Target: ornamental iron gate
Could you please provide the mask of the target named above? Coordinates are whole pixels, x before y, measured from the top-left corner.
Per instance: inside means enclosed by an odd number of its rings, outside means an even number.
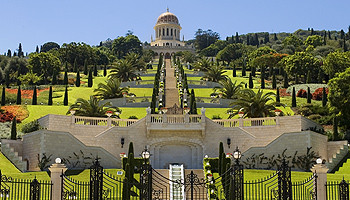
[[[18,179],[14,179],[5,175],[2,175],[0,169],[0,200],[42,200],[40,199],[49,200],[52,198],[52,183],[49,181],[39,181],[35,178],[32,180]]]
[[[343,179],[341,182],[334,182],[334,181],[326,183],[326,196],[328,200],[349,200],[349,182],[348,182]]]

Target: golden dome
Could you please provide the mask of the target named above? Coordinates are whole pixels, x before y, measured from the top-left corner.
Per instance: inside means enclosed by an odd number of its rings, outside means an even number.
[[[157,24],[168,23],[170,23],[180,25],[178,19],[174,14],[169,12],[169,10],[166,11],[168,12],[163,13],[159,16],[157,20]]]

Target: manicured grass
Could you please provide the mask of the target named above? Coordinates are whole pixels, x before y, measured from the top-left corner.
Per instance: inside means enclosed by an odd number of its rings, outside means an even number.
[[[121,107],[122,111],[121,115],[119,116],[123,119],[127,119],[131,116],[135,116],[139,119],[144,118],[146,115],[146,107]]]

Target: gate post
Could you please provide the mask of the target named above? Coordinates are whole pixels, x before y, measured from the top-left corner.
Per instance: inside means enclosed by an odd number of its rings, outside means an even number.
[[[316,190],[317,200],[327,200],[326,192],[327,189],[325,185],[326,185],[327,181],[327,173],[328,169],[326,165],[321,163],[317,163],[316,166],[315,164],[311,170],[312,172],[317,174],[317,181],[315,187],[316,185]]]
[[[145,162],[141,167],[140,179],[141,187],[140,196],[140,200],[148,200],[152,199],[152,169],[150,164],[145,160],[144,162]]]
[[[61,164],[61,159],[57,158],[56,157],[55,163],[50,166],[49,169],[49,170],[51,173],[50,178],[51,176],[52,188],[52,200],[61,200],[62,198],[62,188],[63,180],[61,176],[63,174],[64,174],[67,169],[65,165],[63,164]]]
[[[282,163],[278,172],[278,196],[279,200],[291,200],[292,198],[292,192],[291,173],[291,169],[288,165],[285,159],[284,160],[283,158]]]
[[[244,174],[243,165],[240,164],[241,153],[238,148],[237,146],[236,149],[234,153],[233,152],[233,157],[235,160],[235,164],[233,164],[232,169],[231,183],[231,187],[229,187],[231,191],[231,192],[227,193],[230,195],[229,199],[236,200],[243,200],[244,198]]]
[[[34,179],[30,184],[30,200],[40,200],[40,184],[36,178],[34,178]]]
[[[90,200],[102,200],[103,198],[103,168],[98,160],[98,158],[97,157],[90,168]]]

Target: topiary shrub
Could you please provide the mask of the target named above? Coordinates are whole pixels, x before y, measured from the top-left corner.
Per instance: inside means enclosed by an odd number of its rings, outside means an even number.
[[[297,97],[306,98],[307,96],[307,91],[303,89],[300,89],[297,94]]]

